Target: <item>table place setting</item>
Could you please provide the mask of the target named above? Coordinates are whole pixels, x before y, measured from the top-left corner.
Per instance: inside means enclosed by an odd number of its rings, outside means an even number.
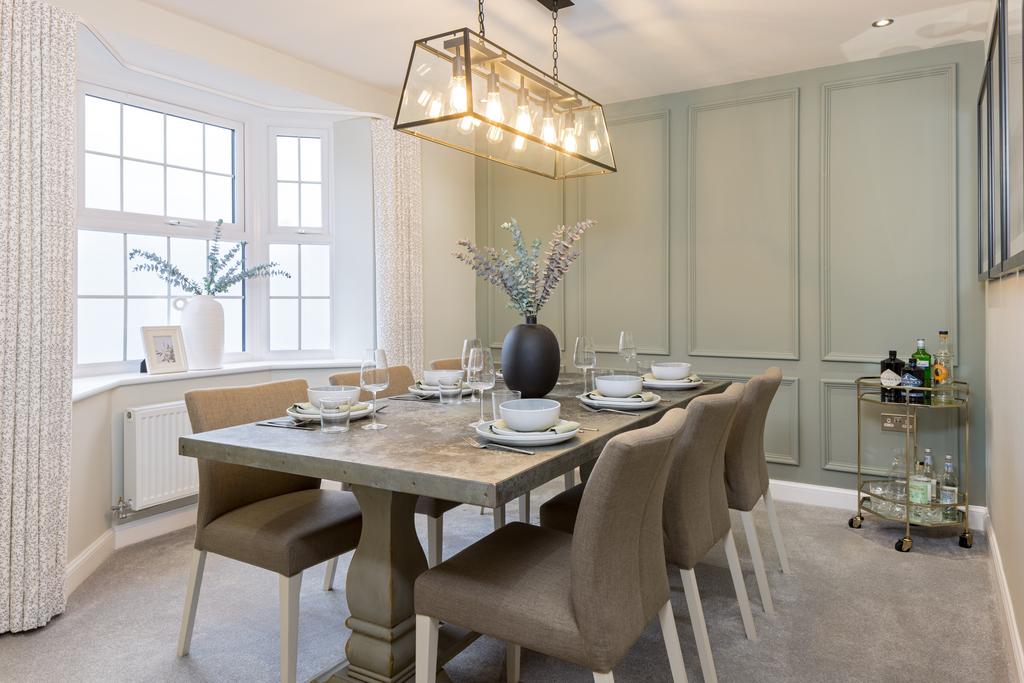
[[[633,375],[605,375],[594,377],[595,389],[581,394],[577,397],[585,407],[600,409],[614,409],[620,411],[634,411],[650,409],[658,405],[662,400],[660,395],[643,389],[644,383],[641,377]]]
[[[644,388],[670,390],[689,390],[703,385],[705,381],[697,374],[691,372],[692,368],[691,364],[683,362],[656,362],[650,364],[650,371],[642,374]]]

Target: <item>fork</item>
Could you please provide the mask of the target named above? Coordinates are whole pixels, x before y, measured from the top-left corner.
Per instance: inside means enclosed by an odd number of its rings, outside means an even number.
[[[509,451],[527,455],[534,455],[535,451],[526,450],[494,443],[481,443],[471,438],[467,437],[464,440],[466,444],[478,449],[495,449]]]
[[[581,403],[581,407],[588,411],[597,413],[600,412],[606,412],[632,416],[636,415],[636,411],[627,411],[608,408],[594,408]]]

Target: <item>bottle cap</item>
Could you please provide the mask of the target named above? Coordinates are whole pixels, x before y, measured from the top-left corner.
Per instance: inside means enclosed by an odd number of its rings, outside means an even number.
[[[948,335],[948,330],[939,330],[938,334],[941,335]]]
[[[889,350],[889,357],[895,359],[897,355],[897,350]]]
[[[923,339],[918,339],[916,340],[917,348],[922,350],[925,346],[925,340]]]
[[[925,448],[924,451],[926,454],[930,454],[932,451],[933,450],[929,448]]]

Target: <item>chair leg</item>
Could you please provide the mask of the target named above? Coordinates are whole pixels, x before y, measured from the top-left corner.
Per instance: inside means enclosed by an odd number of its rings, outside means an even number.
[[[614,683],[614,677],[611,671],[605,673],[593,672],[593,675],[595,683]]]
[[[193,550],[192,561],[184,611],[180,628],[177,652],[178,657],[186,656],[189,652],[196,612],[202,581],[207,551]]]
[[[279,575],[280,621],[280,680],[284,683],[296,683],[298,635],[299,599],[301,587],[302,572],[290,577]]]
[[[680,571],[687,605],[693,629],[703,676],[705,683],[716,683],[717,675],[696,579],[693,569],[681,569]]]
[[[731,528],[724,540],[725,551],[727,556],[729,567],[747,638],[756,641],[758,637],[752,615],[747,591],[733,533]]]
[[[504,505],[493,507],[493,514],[494,528],[495,530],[499,529],[505,525],[506,509]]]
[[[416,614],[416,636],[415,679],[416,683],[436,683],[438,636],[439,620],[428,616]]]
[[[443,539],[443,515],[436,517],[427,517],[428,546],[427,559],[428,568],[434,567],[441,563],[442,559]]]
[[[767,511],[770,526],[773,536],[782,571],[785,574],[790,573],[790,569],[788,557],[770,489],[764,493],[763,497]]]
[[[337,568],[338,558],[334,557],[327,561],[325,568],[325,571],[323,583],[323,591],[332,591]]]
[[[520,669],[521,647],[522,646],[508,642],[506,645],[506,674],[507,683],[519,683],[520,677]]]
[[[529,524],[531,520],[531,507],[530,492],[527,492],[518,498],[519,514],[519,521]]]
[[[765,613],[770,616],[774,614],[774,608],[767,579],[765,568],[753,517],[751,511],[741,511],[740,514],[748,544],[760,595]]]
[[[571,471],[564,474],[564,489],[568,490],[575,486],[575,470],[571,470]]]
[[[672,674],[673,683],[687,683],[687,678],[682,653],[671,604],[671,600],[666,602],[659,611],[659,618],[669,660]]]

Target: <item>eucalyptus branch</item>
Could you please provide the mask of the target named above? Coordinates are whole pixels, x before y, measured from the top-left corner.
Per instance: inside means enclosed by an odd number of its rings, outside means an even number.
[[[137,258],[144,259],[143,263],[137,263],[133,269],[136,272],[149,272],[154,273],[160,278],[174,287],[196,295],[202,294],[202,289],[199,284],[189,278],[175,266],[153,252],[134,248],[129,254],[129,258],[133,260]]]

